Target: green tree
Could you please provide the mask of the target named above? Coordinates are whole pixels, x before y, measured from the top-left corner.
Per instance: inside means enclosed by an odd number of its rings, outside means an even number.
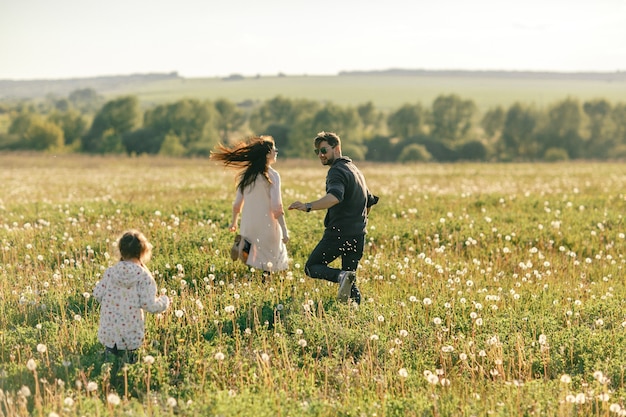
[[[613,108],[611,112],[611,118],[615,127],[614,137],[615,135],[615,141],[617,145],[626,145],[626,103],[617,103]]]
[[[125,133],[122,137],[122,143],[125,149],[128,154],[158,154],[161,147],[164,137],[151,128],[141,128]]]
[[[312,124],[314,116],[320,108],[320,103],[309,100],[291,100],[278,96],[263,103],[250,114],[249,125],[251,129],[256,134],[265,134],[272,135],[281,149],[281,155],[288,157],[306,157],[312,148],[311,140],[317,132]],[[282,136],[282,141],[278,141]]]
[[[55,124],[49,121],[44,120],[41,118],[35,118],[32,122],[25,133],[24,138],[29,150],[45,150],[53,148],[61,148],[64,144],[63,130]]]
[[[487,147],[480,141],[476,140],[473,140],[462,143],[456,150],[460,160],[464,160],[477,161],[483,161],[487,159],[487,153],[488,155]]]
[[[217,111],[217,127],[220,133],[222,142],[228,144],[229,134],[238,130],[246,121],[246,116],[243,111],[236,106],[235,103],[225,99],[218,99],[214,104],[215,108]]]
[[[184,99],[173,103],[160,105],[146,112],[144,116],[144,128],[150,129],[156,133],[162,142],[166,135],[171,133],[178,137],[182,145],[189,150],[195,148],[198,152],[202,148],[211,147],[219,141],[219,134],[217,130],[217,116],[215,107],[209,102],[203,102],[193,99]]]
[[[332,131],[337,133],[341,137],[342,142],[349,141],[354,144],[359,144],[363,142],[361,131],[362,126],[361,121],[355,109],[350,107],[345,108],[332,103],[328,103],[322,108],[316,112],[312,119],[313,135],[321,131]]]
[[[82,151],[89,152],[103,153],[117,148],[117,146],[111,147],[111,138],[117,137],[121,148],[121,139],[122,135],[133,130],[138,125],[139,119],[139,103],[135,96],[123,97],[107,102],[96,115],[89,131],[82,139]],[[103,140],[106,132],[107,140]]]
[[[486,134],[487,138],[494,138],[497,134],[501,132],[503,128],[505,120],[505,110],[500,106],[496,107],[488,110],[483,117],[480,124]]]
[[[80,138],[87,132],[88,124],[84,117],[78,112],[74,110],[69,110],[64,112],[53,112],[47,119],[59,126],[63,130],[65,141],[65,145],[80,144]]]
[[[537,155],[539,146],[536,141],[536,130],[538,123],[538,113],[531,108],[517,102],[512,105],[507,111],[502,132],[502,142],[504,146],[504,154],[500,157],[504,159],[514,159],[518,158],[525,159],[534,159]]]
[[[402,139],[413,137],[423,133],[423,128],[425,120],[425,113],[420,103],[416,104],[405,104],[395,111],[390,114],[387,119],[387,126],[392,137],[396,137]]]
[[[375,107],[371,101],[366,103],[358,105],[356,109],[362,124],[365,138],[366,139],[371,137],[379,131],[379,127],[384,120],[384,115],[379,111]]]
[[[451,95],[441,95],[436,98],[432,105],[432,128],[431,135],[437,140],[453,144],[457,143],[466,138],[472,126],[472,120],[477,109],[475,103],[471,100],[463,100],[458,96],[453,94]]]
[[[8,133],[16,136],[23,137],[26,132],[32,123],[34,119],[38,117],[37,115],[29,111],[20,111],[12,120],[8,130]]]
[[[547,117],[547,123],[542,133],[542,138],[541,145],[544,151],[550,148],[561,148],[567,151],[570,158],[575,158],[580,156],[583,145],[583,141],[581,135],[581,130],[583,119],[582,109],[577,99],[568,98],[555,104],[548,110]]]
[[[607,158],[615,145],[615,125],[611,117],[612,111],[612,106],[606,99],[597,99],[583,103],[583,110],[588,118],[588,127],[589,135],[587,139],[587,149],[586,156],[597,158]]]
[[[171,156],[181,156],[185,155],[186,151],[185,147],[181,143],[180,139],[174,134],[171,133],[166,135],[161,145],[159,152],[160,155]]]
[[[414,162],[426,162],[432,160],[432,155],[428,151],[425,146],[413,143],[408,145],[404,147],[398,158],[398,161],[403,163]]]
[[[84,114],[97,112],[104,103],[104,98],[97,93],[93,88],[85,88],[83,89],[78,89],[71,92],[68,97],[69,101],[74,108]]]
[[[395,146],[390,137],[380,135],[382,136],[376,136],[366,141],[365,143],[367,147],[366,159],[370,161],[391,162],[396,160],[398,155],[395,151]]]

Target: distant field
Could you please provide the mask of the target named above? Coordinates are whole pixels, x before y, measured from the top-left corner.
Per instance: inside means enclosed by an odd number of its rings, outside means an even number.
[[[482,112],[497,105],[507,107],[517,101],[544,107],[568,97],[574,97],[583,101],[595,98],[605,98],[613,102],[626,101],[626,82],[612,82],[592,80],[489,78],[454,76],[396,76],[348,75],[344,76],[299,76],[248,78],[237,81],[224,81],[218,78],[170,79],[141,84],[107,92],[107,99],[123,94],[135,94],[144,105],[148,105],[171,102],[184,97],[213,100],[219,98],[226,98],[233,101],[256,100],[262,101],[278,96],[333,102],[340,105],[356,105],[370,101],[381,110],[394,109],[406,103],[421,103],[428,106],[440,94],[454,94],[474,100]]]

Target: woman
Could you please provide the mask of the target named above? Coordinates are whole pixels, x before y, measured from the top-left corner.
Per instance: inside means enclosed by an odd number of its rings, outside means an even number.
[[[288,258],[285,244],[290,240],[284,216],[281,192],[280,175],[270,166],[277,161],[277,150],[272,136],[259,136],[238,144],[231,148],[219,145],[216,151],[212,152],[210,158],[222,162],[226,167],[231,166],[242,169],[238,177],[237,191],[235,200],[233,204],[232,221],[229,229],[233,232],[237,230],[238,219],[241,213],[240,235],[250,244],[248,251],[247,265],[268,272],[282,271],[288,268]]]

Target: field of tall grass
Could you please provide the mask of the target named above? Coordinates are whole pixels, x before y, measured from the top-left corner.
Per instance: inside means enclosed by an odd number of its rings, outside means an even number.
[[[305,277],[302,265],[322,234],[323,212],[287,212],[291,268],[263,283],[258,272],[231,261],[228,252],[234,235],[227,230],[234,193],[234,173],[203,159],[139,158],[0,154],[0,416],[116,416],[120,415],[183,416],[626,416],[626,300],[625,261],[626,165],[587,163],[549,164],[361,165],[371,191],[382,198],[371,214],[365,252],[357,275],[364,302],[359,307],[336,302],[337,285]],[[105,268],[118,261],[113,242],[129,227],[142,230],[155,247],[149,265],[161,290],[173,299],[166,313],[146,316],[147,336],[138,363],[125,366],[116,375],[96,338],[100,307],[90,294]],[[280,161],[276,165],[283,179],[283,203],[316,199],[323,193],[326,169],[316,161]]]

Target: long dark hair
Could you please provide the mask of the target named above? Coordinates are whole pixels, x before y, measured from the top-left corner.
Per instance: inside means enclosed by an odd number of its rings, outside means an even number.
[[[221,144],[217,146],[217,150],[211,152],[210,159],[223,162],[226,167],[246,168],[239,174],[239,181],[237,187],[242,191],[248,186],[254,184],[258,174],[262,174],[270,184],[271,182],[268,173],[268,165],[267,155],[271,152],[275,145],[274,140],[271,136],[255,136],[245,142],[241,142],[229,148]]]

